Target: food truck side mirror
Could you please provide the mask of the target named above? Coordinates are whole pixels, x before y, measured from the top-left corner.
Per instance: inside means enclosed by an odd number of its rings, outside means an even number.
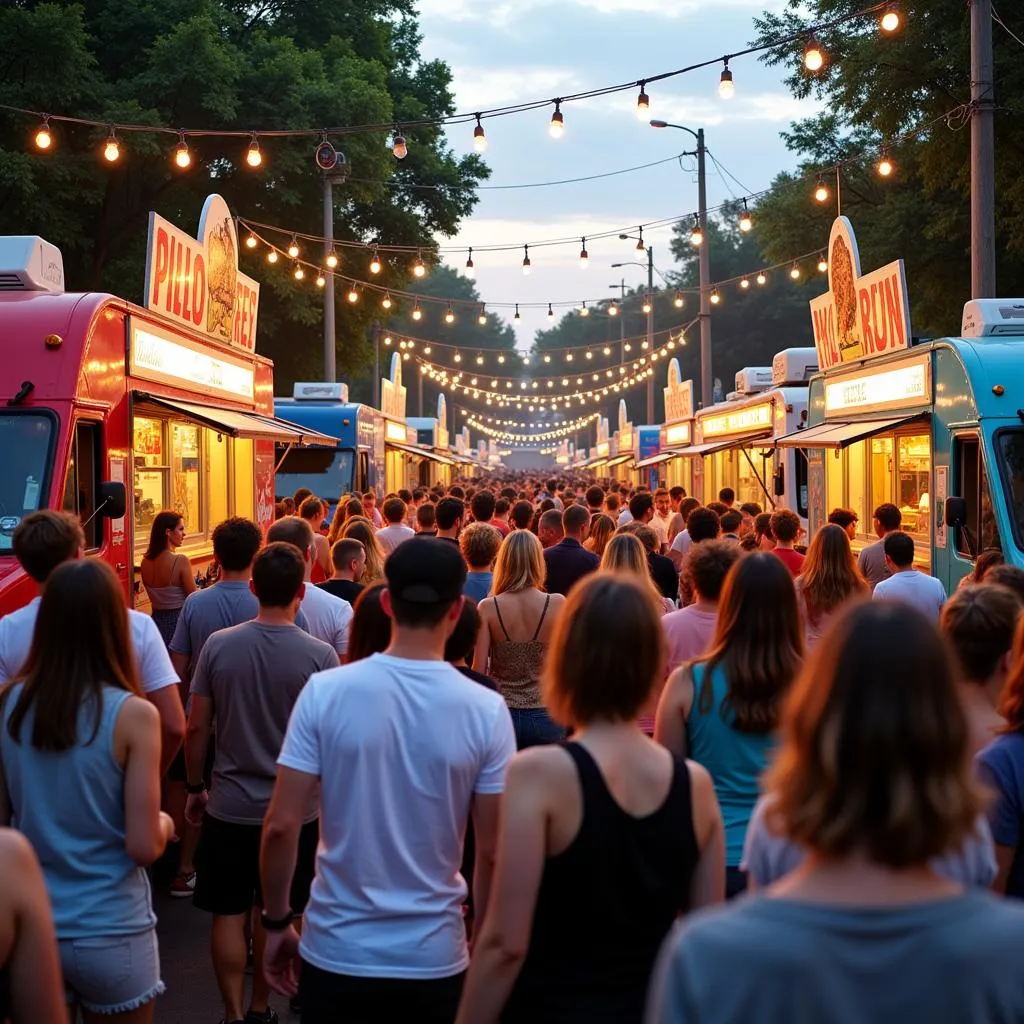
[[[958,496],[946,498],[944,509],[945,525],[951,528],[963,525],[967,521],[968,508],[966,499]]]
[[[115,481],[108,481],[100,484],[98,498],[98,506],[97,515],[114,520],[123,518],[126,513],[127,503],[125,483]]]
[[[773,475],[773,489],[775,497],[782,497],[785,493],[785,479],[784,468],[780,467]]]

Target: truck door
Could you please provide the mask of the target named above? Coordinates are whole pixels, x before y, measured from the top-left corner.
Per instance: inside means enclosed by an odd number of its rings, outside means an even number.
[[[967,517],[964,525],[950,529],[947,541],[950,550],[948,579],[944,580],[951,593],[962,577],[972,571],[974,559],[979,552],[994,548],[1003,549],[993,511],[989,478],[985,464],[979,437],[975,431],[955,435],[953,446],[952,486],[951,494],[963,497],[967,504]]]

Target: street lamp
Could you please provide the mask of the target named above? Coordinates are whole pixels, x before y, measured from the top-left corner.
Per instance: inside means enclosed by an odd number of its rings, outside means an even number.
[[[646,331],[648,349],[653,352],[654,318],[653,295],[653,276],[654,272],[653,255],[653,246],[646,246],[647,287],[649,302]],[[654,422],[654,384],[653,377],[649,377],[646,386],[646,422],[649,424]],[[643,244],[642,235],[634,236],[624,233],[619,235],[620,240],[637,240],[639,249]],[[626,264],[618,264],[612,266],[621,266]],[[644,265],[635,263],[631,265]]]
[[[344,184],[347,180],[349,168],[344,154],[334,149],[329,142],[324,141],[317,147],[316,160],[323,176],[323,215],[325,268],[323,275],[325,279],[324,296],[324,333],[323,344],[324,366],[324,380],[330,382],[336,381],[336,346],[334,270],[337,260],[334,250],[334,221],[333,186]]]
[[[655,128],[671,128],[687,132],[695,137],[697,144],[696,155],[698,163],[698,222],[704,239],[699,248],[700,322],[701,391],[702,405],[706,408],[713,403],[710,302],[710,258],[708,236],[705,157],[706,153],[703,128],[696,131],[685,126],[660,120],[651,120],[650,125]]]

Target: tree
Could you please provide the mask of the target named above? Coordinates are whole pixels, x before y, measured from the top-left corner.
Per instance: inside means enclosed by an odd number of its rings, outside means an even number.
[[[92,0],[87,4],[22,0],[0,9],[0,38],[4,39],[5,103],[107,122],[249,131],[332,125],[362,125],[442,117],[454,111],[447,65],[420,60],[420,40],[412,0],[160,0]],[[106,131],[53,122],[53,151],[37,154],[29,142],[37,126],[10,113],[0,116],[0,212],[7,231],[40,234],[61,247],[71,287],[108,290],[135,301],[141,299],[147,213],[154,209],[175,223],[194,231],[205,195],[218,190],[240,216],[318,235],[322,227],[322,183],[312,158],[316,139],[261,138],[265,166],[254,173],[242,160],[247,138],[189,138],[194,165],[184,174],[170,163],[176,137],[131,132],[121,139],[124,154],[115,166],[98,157]],[[342,240],[431,247],[434,234],[451,234],[475,204],[474,184],[489,172],[475,155],[455,160],[438,126],[408,128],[409,156],[396,162],[380,134],[355,133],[331,139],[346,154],[352,173],[346,185],[335,190],[336,236]],[[321,293],[309,279],[299,286],[283,260],[273,268],[243,248],[243,268],[262,282],[258,349],[275,359],[279,390],[296,379],[320,375]],[[345,376],[364,368],[372,356],[366,329],[377,311],[373,302],[345,303],[343,277],[338,279],[338,363]],[[382,276],[382,284],[400,289],[407,279],[407,267],[396,259]],[[338,273],[364,277],[362,260],[349,257]],[[287,235],[272,239],[284,248]]]
[[[929,0],[904,4],[905,19],[899,32],[890,38],[880,34],[874,17],[845,23],[819,37],[827,58],[823,71],[811,76],[801,66],[802,41],[766,52],[766,63],[794,68],[787,80],[793,95],[825,100],[825,113],[797,122],[785,136],[789,148],[803,157],[798,173],[776,177],[772,191],[757,203],[759,237],[769,257],[825,246],[835,207],[835,167],[840,164],[842,209],[856,228],[863,269],[872,269],[901,257],[906,261],[912,320],[917,335],[956,334],[970,283],[970,205],[969,140],[964,105],[970,100],[969,9],[959,0]],[[1024,155],[1024,127],[1019,116],[1024,92],[1024,67],[1018,47],[999,26],[993,26],[997,100],[995,176],[997,192],[997,269],[1000,295],[1024,293],[1024,179],[1018,172]],[[854,9],[848,0],[792,0],[781,14],[767,13],[757,22],[762,42],[785,35],[811,22],[829,21]],[[822,171],[834,195],[825,207],[816,207],[810,197],[816,172]],[[878,153],[887,145],[896,170],[890,179],[880,179],[873,166]],[[1015,7],[1009,16],[1020,35],[1024,26]]]

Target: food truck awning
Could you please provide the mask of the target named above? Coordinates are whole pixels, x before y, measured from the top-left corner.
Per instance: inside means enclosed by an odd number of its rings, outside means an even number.
[[[338,439],[288,421],[260,414],[198,405],[183,401],[173,400],[143,392],[134,392],[134,401],[169,411],[196,423],[235,438],[258,440],[271,440],[279,444],[309,446],[338,447]]]
[[[606,465],[610,468],[624,463],[632,459],[632,455],[621,455],[623,456],[618,456],[608,461]]]
[[[387,447],[402,451],[408,454],[431,461],[450,466],[455,464],[454,460],[433,451],[429,449],[391,441],[386,441]]]
[[[674,455],[685,457],[699,457],[713,454],[733,448],[743,447],[755,442],[769,438],[771,434],[770,429],[752,434],[698,444],[675,450]]]
[[[665,462],[670,460],[678,455],[680,450],[676,449],[661,452],[653,456],[636,463],[635,468],[640,469],[645,468]]]
[[[817,448],[840,449],[869,436],[887,431],[921,418],[921,414],[893,418],[839,422],[828,422],[780,437],[775,442],[778,447],[787,448]]]

